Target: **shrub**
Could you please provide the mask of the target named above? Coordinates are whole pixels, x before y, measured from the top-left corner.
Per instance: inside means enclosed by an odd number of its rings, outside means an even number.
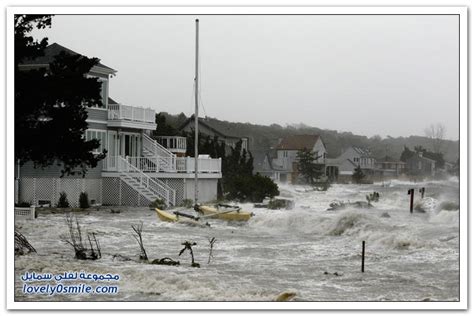
[[[58,208],[68,208],[70,206],[69,202],[67,198],[67,194],[65,192],[61,192],[60,195],[57,205]]]
[[[31,205],[31,203],[27,202],[19,202],[21,203],[16,203],[15,206],[18,207],[30,207]]]
[[[154,209],[157,208],[163,210],[167,208],[166,204],[163,199],[157,199],[149,205],[149,207]]]
[[[262,202],[267,196],[271,198],[279,194],[278,187],[270,178],[261,175],[257,173],[256,175],[239,175],[227,180],[225,186],[225,191],[228,193],[227,198],[232,199],[236,199],[240,201]]]
[[[268,204],[268,208],[274,210],[279,209],[286,208],[287,204],[288,203],[284,200],[278,199],[272,199]]]
[[[79,198],[79,204],[80,208],[84,208],[83,209],[91,207],[90,206],[88,196],[89,195],[85,192],[81,192]]]
[[[193,200],[189,199],[186,199],[182,200],[182,201],[179,206],[182,207],[190,208],[193,207]]]
[[[362,184],[364,179],[366,176],[363,172],[359,165],[354,170],[352,177],[353,182],[357,184]]]

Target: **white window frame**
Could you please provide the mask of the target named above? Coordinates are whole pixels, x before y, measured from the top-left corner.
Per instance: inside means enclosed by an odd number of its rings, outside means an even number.
[[[97,154],[98,154],[102,153],[103,149],[108,149],[107,145],[108,143],[107,137],[108,135],[107,130],[99,129],[87,129],[84,134],[84,137],[86,141],[93,140],[91,139],[96,139],[100,141],[100,147],[93,150],[92,153]],[[88,139],[87,135],[88,133],[89,132],[94,132],[96,137]],[[104,137],[102,138],[97,138],[98,132],[103,133]]]

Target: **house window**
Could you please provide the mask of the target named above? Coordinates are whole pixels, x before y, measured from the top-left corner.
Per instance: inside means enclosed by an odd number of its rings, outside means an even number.
[[[102,106],[103,108],[107,108],[108,94],[108,81],[106,80],[100,80],[101,82],[101,88]]]
[[[422,168],[422,163],[420,160],[418,163],[418,169],[421,170]]]
[[[100,145],[98,148],[94,149],[93,153],[102,153],[103,149],[107,148],[106,147],[106,131],[96,130],[87,130],[86,133],[86,141],[89,141],[93,139],[97,139],[100,143]]]
[[[355,157],[354,160],[354,162],[359,162],[359,158],[357,157]]]

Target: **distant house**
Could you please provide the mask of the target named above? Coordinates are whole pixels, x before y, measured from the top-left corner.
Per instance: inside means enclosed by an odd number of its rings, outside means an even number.
[[[253,153],[254,163],[254,174],[258,173],[268,177],[275,181],[282,181],[282,178],[285,182],[288,177],[288,170],[283,169],[281,166],[275,165],[274,166],[273,162],[276,157],[276,151],[273,150],[268,152],[257,152]]]
[[[78,175],[60,177],[61,166],[54,164],[46,168],[36,168],[33,162],[29,161],[16,168],[17,194],[17,202],[29,202],[34,205],[45,204],[56,204],[61,192],[65,192],[72,206],[77,207],[80,193],[86,191],[92,203],[99,204],[137,206],[146,206],[158,199],[162,199],[167,205],[176,205],[185,199],[192,199],[194,195],[194,160],[189,157],[180,157],[150,137],[151,132],[156,129],[155,113],[153,109],[120,104],[109,97],[109,80],[117,71],[98,62],[90,71],[88,75],[97,78],[101,83],[102,104],[86,108],[88,127],[83,136],[87,140],[96,139],[101,142],[97,152],[107,149],[107,157],[99,163],[97,167],[89,169],[84,178]],[[197,169],[200,176],[198,196],[199,201],[214,200],[217,196],[217,182],[221,175],[221,159],[201,158]],[[48,69],[49,65],[60,52],[72,55],[81,55],[58,44],[54,43],[47,47],[43,56],[19,65],[22,70],[44,68]]]
[[[388,156],[383,157],[385,158],[378,159],[376,160],[375,165],[375,171],[378,176],[387,177],[397,177],[401,175],[401,174],[405,172],[405,167],[406,163],[392,158]]]
[[[207,136],[213,137],[217,137],[218,141],[225,143],[227,149],[230,150],[231,146],[235,148],[236,144],[240,141],[242,142],[242,150],[248,151],[249,145],[249,137],[242,137],[227,135],[217,129],[210,124],[206,119],[202,118],[198,118],[198,130],[200,134]],[[193,115],[185,121],[177,130],[190,133],[194,133],[195,125],[194,115]]]
[[[434,176],[436,172],[436,161],[432,159],[423,156],[423,152],[419,152],[413,155],[406,160],[406,170],[409,175],[416,176]]]
[[[353,171],[358,167],[360,167],[366,176],[370,177],[374,174],[375,166],[375,159],[369,149],[353,146],[347,149],[338,157],[334,159],[329,159],[326,164],[326,174],[331,181],[338,182],[351,182]]]
[[[281,139],[275,149],[276,153],[276,157],[271,160],[271,167],[275,175],[275,179],[284,182],[294,182],[298,176],[297,163],[298,162],[297,153],[303,149],[307,149],[314,153],[317,158],[314,162],[318,164],[325,164],[327,157],[327,150],[320,136],[318,135],[290,135],[292,136],[287,136]]]

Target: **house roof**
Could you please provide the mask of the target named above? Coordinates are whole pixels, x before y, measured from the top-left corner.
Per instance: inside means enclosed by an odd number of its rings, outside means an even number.
[[[311,150],[314,146],[320,137],[319,135],[291,135],[283,138],[280,142],[276,147],[277,150],[302,150],[305,148]]]
[[[29,59],[22,62],[23,65],[48,65],[54,61],[55,56],[59,55],[61,52],[65,52],[67,54],[72,55],[76,55],[85,56],[70,49],[56,43],[52,43],[45,48],[43,57],[42,55],[34,59]],[[106,71],[110,73],[115,73],[115,70],[99,62],[95,67],[103,68]]]
[[[386,156],[380,159],[377,159],[377,162],[380,163],[396,163],[403,164],[405,163],[401,161],[393,158],[389,156]]]
[[[198,118],[198,122],[200,126],[204,126],[206,127],[218,136],[222,138],[238,139],[247,138],[249,137],[243,137],[233,136],[227,135],[218,130],[214,127],[209,124],[209,122],[202,118]],[[194,124],[194,115],[192,115],[192,116],[182,123],[178,130],[183,130],[187,125],[191,123]]]
[[[354,150],[355,151],[363,157],[365,158],[372,157],[372,154],[370,150],[366,148],[356,147],[357,146],[352,146],[352,147]]]
[[[408,157],[407,161],[412,160],[423,160],[427,161],[431,163],[436,163],[436,161],[432,159],[428,158],[424,156],[421,156],[421,158],[418,154],[414,154],[416,155],[412,155],[409,159]]]
[[[108,102],[109,106],[111,104],[118,104],[116,101],[109,97],[108,98]]]

